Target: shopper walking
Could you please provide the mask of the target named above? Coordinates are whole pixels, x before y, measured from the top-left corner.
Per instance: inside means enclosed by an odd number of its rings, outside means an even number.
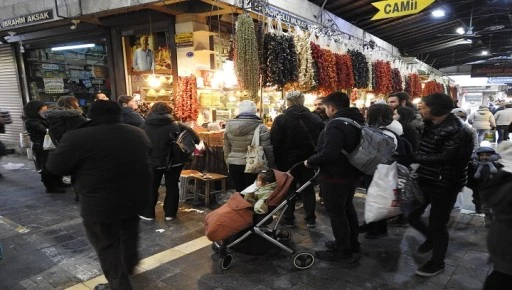
[[[490,130],[495,130],[496,126],[495,120],[493,115],[487,106],[480,106],[477,111],[470,114],[468,118],[468,123],[472,125],[477,131],[479,145],[483,141],[485,133]]]
[[[503,141],[509,140],[509,126],[512,122],[512,103],[507,103],[504,110],[497,111],[494,115],[495,120],[498,133],[498,143],[502,142]]]
[[[425,205],[411,213],[409,217],[409,223],[426,237],[426,241],[417,249],[421,253],[426,253],[432,250],[431,260],[417,270],[416,274],[428,277],[436,275],[444,271],[445,266],[444,261],[448,245],[449,238],[447,226],[457,195],[465,184],[467,179],[467,167],[472,153],[473,145],[471,133],[462,123],[460,119],[451,113],[453,102],[449,96],[441,93],[436,93],[423,97],[420,112],[425,122],[424,134],[421,139],[418,151],[410,160],[420,164],[418,171],[418,183],[425,195],[427,201]],[[428,226],[422,221],[421,217],[429,203],[431,206]]]
[[[484,290],[499,290],[509,288],[512,283],[512,253],[510,245],[512,245],[512,147],[512,142],[508,141],[500,143],[497,150],[501,157],[500,163],[505,166],[488,182],[483,184],[481,188],[481,193],[483,201],[489,205],[493,213],[493,218],[488,235],[487,242],[490,258],[493,265],[493,270],[486,280],[484,286]]]
[[[461,119],[464,126],[466,126],[470,131],[472,135],[473,141],[473,150],[475,150],[480,147],[479,146],[477,130],[470,125],[467,121],[467,115],[466,110],[464,110],[460,108],[454,108],[452,111],[453,114]]]
[[[129,278],[138,262],[137,247],[138,243],[139,223],[138,213],[140,204],[149,193],[151,174],[149,155],[151,149],[149,140],[143,130],[121,123],[121,107],[115,102],[99,100],[93,103],[89,112],[91,120],[78,129],[68,132],[62,139],[59,146],[50,154],[47,166],[49,170],[60,175],[72,175],[73,185],[80,198],[80,212],[83,219],[83,224],[89,241],[96,251],[108,285],[102,284],[95,286],[97,290],[105,289],[124,290],[132,289]]]
[[[319,134],[322,130],[324,125],[320,117],[309,111],[304,105],[304,94],[298,91],[293,91],[286,94],[287,108],[281,115],[276,117],[271,129],[271,140],[274,150],[277,168],[281,171],[287,171],[295,164],[303,161],[315,153],[315,149]],[[305,213],[305,218],[306,226],[311,227],[315,227],[315,222],[316,218],[315,211],[316,200],[313,186],[311,185],[302,190],[302,197]],[[293,172],[294,180],[290,187],[289,195],[294,192],[297,186],[301,186],[313,177],[314,173],[312,169],[300,167]],[[295,199],[289,205],[283,216],[283,224],[288,227],[295,227],[294,219]]]
[[[331,119],[319,136],[317,152],[305,161],[307,167],[316,166],[320,168],[319,180],[321,190],[335,240],[326,242],[327,250],[320,250],[315,252],[318,259],[341,262],[342,267],[355,267],[360,257],[360,244],[358,240],[358,219],[353,203],[356,185],[363,174],[350,164],[347,158],[341,151],[352,152],[360,142],[361,130],[341,120],[332,120],[335,118],[342,117],[351,119],[363,125],[364,117],[357,108],[349,107],[350,101],[347,95],[341,92],[334,92],[325,97],[323,101],[327,114]]]
[[[136,100],[131,96],[125,95],[121,95],[118,99],[118,103],[122,108],[122,119],[123,123],[139,127],[144,123],[144,119],[141,114],[136,111],[138,108],[138,104]]]
[[[407,107],[400,107],[395,110],[394,119],[398,121],[401,125],[403,130],[403,136],[411,145],[414,152],[416,152],[418,148],[419,144],[419,138],[420,138],[418,130],[415,127],[414,120],[416,120],[416,114],[413,108]]]
[[[151,165],[153,172],[153,179],[151,189],[151,193],[148,200],[144,202],[140,217],[145,220],[153,220],[155,217],[155,207],[157,203],[159,195],[159,189],[162,177],[165,177],[166,194],[164,200],[163,208],[165,216],[165,220],[173,220],[177,217],[179,198],[179,178],[184,165],[178,165],[167,169],[167,158],[170,148],[170,134],[172,133],[177,137],[182,131],[186,130],[190,132],[190,136],[194,137],[194,143],[198,144],[200,140],[199,136],[189,127],[182,123],[174,120],[172,108],[166,102],[158,102],[153,105],[145,122],[141,127],[146,133],[152,145],[151,158]]]
[[[239,192],[255,182],[257,174],[245,173],[246,159],[248,148],[252,141],[256,128],[260,127],[260,137],[259,135],[260,144],[264,149],[270,167],[274,167],[274,158],[272,146],[270,140],[270,134],[267,128],[256,114],[257,113],[256,104],[249,100],[244,100],[238,105],[239,114],[233,119],[228,120],[225,127],[223,144],[224,156],[229,172],[229,177],[234,183],[236,191]]]
[[[32,150],[35,160],[34,159],[36,170],[41,174],[41,181],[45,187],[47,193],[63,193],[66,191],[63,187],[61,176],[56,175],[49,171],[46,165],[49,151],[43,150],[43,144],[46,133],[49,128],[48,121],[40,115],[48,109],[46,104],[42,102],[33,100],[29,102],[24,106],[22,119],[24,120],[24,124],[32,144]]]

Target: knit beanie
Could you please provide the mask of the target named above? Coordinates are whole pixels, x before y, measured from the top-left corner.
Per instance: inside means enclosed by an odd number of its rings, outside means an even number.
[[[240,103],[238,107],[239,111],[239,114],[251,114],[256,115],[257,111],[256,104],[252,101],[249,100],[245,100],[241,102]]]

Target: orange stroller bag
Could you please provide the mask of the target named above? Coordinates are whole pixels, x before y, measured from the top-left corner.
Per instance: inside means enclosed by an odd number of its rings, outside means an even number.
[[[241,193],[234,193],[224,205],[206,215],[205,220],[205,234],[208,239],[212,241],[219,241],[227,238],[249,227],[253,224],[253,205],[242,197]]]

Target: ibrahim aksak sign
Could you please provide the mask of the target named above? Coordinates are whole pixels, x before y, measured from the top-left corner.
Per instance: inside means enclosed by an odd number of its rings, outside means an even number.
[[[371,4],[380,10],[371,20],[374,20],[397,17],[414,14],[418,13],[436,1],[434,0],[389,0],[385,1],[381,1],[372,3]]]
[[[53,19],[53,10],[49,9],[51,10],[46,10],[29,14],[24,16],[20,16],[12,18],[6,19],[1,20],[0,24],[2,29],[6,29],[13,28],[26,25]]]

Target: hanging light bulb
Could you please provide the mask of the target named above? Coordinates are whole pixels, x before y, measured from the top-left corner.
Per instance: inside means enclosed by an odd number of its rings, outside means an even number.
[[[150,87],[155,88],[157,88],[161,86],[161,82],[160,78],[159,78],[153,74],[148,77],[147,81]]]

